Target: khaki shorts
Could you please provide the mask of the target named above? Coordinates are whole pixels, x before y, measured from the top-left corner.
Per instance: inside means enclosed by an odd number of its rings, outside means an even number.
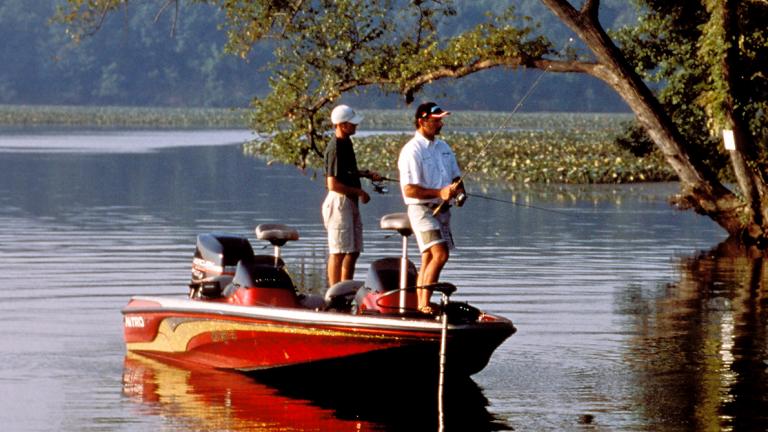
[[[329,192],[322,206],[322,214],[324,225],[328,233],[329,254],[339,254],[358,253],[362,251],[363,247],[363,228],[357,203],[350,199],[345,195],[334,192]]]
[[[450,227],[450,211],[445,211],[433,216],[434,209],[426,205],[417,204],[407,206],[408,216],[421,253],[423,253],[428,249],[436,244],[445,242],[450,250],[455,248]]]

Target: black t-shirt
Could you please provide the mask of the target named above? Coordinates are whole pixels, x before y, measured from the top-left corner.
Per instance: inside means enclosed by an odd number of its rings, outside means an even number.
[[[325,173],[327,177],[334,177],[340,182],[347,186],[351,187],[360,188],[361,184],[355,154],[353,148],[352,142],[350,138],[334,138],[328,145],[325,152]]]

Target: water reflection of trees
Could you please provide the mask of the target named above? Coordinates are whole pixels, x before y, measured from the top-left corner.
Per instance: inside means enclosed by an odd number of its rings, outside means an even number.
[[[679,261],[679,282],[667,285],[657,292],[649,293],[638,287],[630,288],[620,302],[625,312],[633,321],[635,333],[631,339],[627,360],[635,374],[636,401],[652,430],[768,430],[768,315],[767,311],[768,275],[765,256],[754,249],[746,249],[735,242],[724,242],[716,248]]]

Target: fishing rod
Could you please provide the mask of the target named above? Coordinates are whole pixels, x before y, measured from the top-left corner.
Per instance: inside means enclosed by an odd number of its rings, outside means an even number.
[[[514,115],[522,106],[527,99],[533,92],[551,67],[551,63],[545,68],[541,72],[515,106],[512,111],[507,117],[505,121],[500,127],[496,128],[492,136],[486,142],[477,154],[467,165],[462,175],[455,181],[450,184],[460,185],[465,177],[469,175],[473,163],[477,162],[479,158],[496,138],[502,130],[507,128]],[[466,200],[466,194],[460,192],[455,198],[459,208]],[[447,204],[447,200],[442,200],[438,206],[433,211],[433,217],[442,211],[443,207]],[[570,38],[560,52],[561,54],[565,52],[574,39]]]
[[[497,202],[533,209],[571,217],[575,216],[570,213],[552,209],[521,203],[511,200],[502,199],[482,194],[466,192],[466,195],[477,198]],[[379,182],[371,181],[375,192],[382,194],[388,193],[388,189]],[[382,176],[380,176],[380,181],[385,181],[399,183],[399,180]]]

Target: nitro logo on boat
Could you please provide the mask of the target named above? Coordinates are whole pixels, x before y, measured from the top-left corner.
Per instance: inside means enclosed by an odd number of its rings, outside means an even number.
[[[143,317],[139,316],[127,316],[125,317],[124,318],[124,323],[125,327],[130,328],[144,328],[145,326]]]

